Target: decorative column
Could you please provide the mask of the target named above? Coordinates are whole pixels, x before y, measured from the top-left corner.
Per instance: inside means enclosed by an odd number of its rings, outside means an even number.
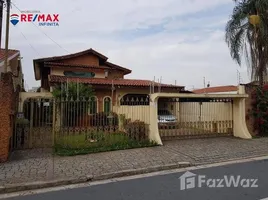
[[[233,132],[235,137],[237,137],[245,139],[251,139],[252,137],[247,128],[246,122],[245,103],[245,98],[243,97],[239,98],[234,98],[233,101]],[[243,95],[245,94],[245,87],[243,86],[238,86],[238,94]]]
[[[150,118],[149,133],[149,137],[150,141],[154,141],[155,142],[159,145],[163,145],[159,132],[158,125],[158,118],[157,114],[158,106],[157,107],[158,98],[153,94],[151,95],[150,96]]]

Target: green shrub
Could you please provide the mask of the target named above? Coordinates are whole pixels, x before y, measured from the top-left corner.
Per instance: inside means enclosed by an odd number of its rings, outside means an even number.
[[[127,134],[130,138],[138,141],[147,140],[147,135],[146,124],[144,122],[137,120],[133,122],[129,122],[126,126],[126,132]]]
[[[90,117],[91,118],[90,121],[90,125],[95,127],[110,126],[108,125],[113,126],[118,126],[118,115],[115,113],[110,113],[100,112],[95,114]]]
[[[254,130],[258,132],[258,136],[268,136],[268,108],[267,104],[268,100],[268,85],[262,85],[264,86],[259,86],[255,87],[251,95],[252,99],[252,109],[249,114],[250,115],[246,116],[247,120],[251,117],[253,117],[254,122],[253,127],[254,125]]]

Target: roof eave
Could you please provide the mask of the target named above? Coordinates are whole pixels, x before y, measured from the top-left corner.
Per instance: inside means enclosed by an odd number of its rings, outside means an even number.
[[[132,73],[132,70],[131,70],[124,72],[124,75],[127,75]]]
[[[76,53],[60,56],[49,57],[36,59],[35,58],[34,62],[45,62],[49,61],[62,60],[71,58],[83,55],[90,53],[91,53],[104,60],[105,61],[109,60],[107,59],[109,58],[96,51],[91,48],[87,50],[86,50]]]
[[[122,67],[118,65],[114,64],[110,62],[105,62],[105,64],[109,66],[115,68],[113,69],[119,70],[124,72],[124,75],[130,74],[132,71],[132,70]]]
[[[56,63],[44,62],[44,66],[47,67],[64,68],[68,68],[72,67],[70,68],[75,67],[76,69],[79,68],[88,69],[92,68],[99,69],[110,69],[107,67],[93,66],[87,65],[71,64]]]

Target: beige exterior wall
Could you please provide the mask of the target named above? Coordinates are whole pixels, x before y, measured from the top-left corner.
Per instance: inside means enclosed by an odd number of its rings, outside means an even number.
[[[150,107],[148,106],[114,106],[113,109],[115,110],[112,110],[118,114],[123,114],[125,115],[127,119],[131,119],[131,121],[133,121],[137,120],[145,122],[147,124],[151,123],[150,122]]]
[[[64,73],[64,69],[58,69],[60,68],[54,69],[56,68],[51,68],[51,75],[64,76],[63,71]]]

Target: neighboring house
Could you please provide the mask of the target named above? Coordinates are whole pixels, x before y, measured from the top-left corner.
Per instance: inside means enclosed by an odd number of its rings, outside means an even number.
[[[37,92],[39,88],[40,87],[32,87],[32,89],[29,89],[28,92]]]
[[[196,94],[237,94],[238,92],[238,87],[236,86],[230,85],[228,86],[224,86],[210,87],[199,89],[193,90],[192,92]]]
[[[15,90],[18,86],[22,89],[20,90],[24,90],[24,80],[23,76],[21,60],[20,51],[18,50],[11,50],[11,48],[8,52],[8,71],[12,73],[14,88]],[[5,49],[1,49],[0,52],[0,73],[4,72],[5,56]]]
[[[92,49],[89,49],[84,51],[68,55],[44,58],[36,59],[33,61],[36,80],[41,80],[41,92],[52,92],[55,85],[64,83],[75,82],[83,83],[92,85],[95,92],[96,108],[96,112],[107,111],[105,107],[105,102],[113,102],[112,105],[117,105],[119,99],[136,99],[143,99],[148,97],[148,94],[153,91],[170,92],[180,92],[184,91],[184,87],[180,86],[165,84],[160,84],[149,80],[129,79],[125,79],[125,76],[131,73],[131,70],[121,66],[108,62],[108,58],[100,53]]]

